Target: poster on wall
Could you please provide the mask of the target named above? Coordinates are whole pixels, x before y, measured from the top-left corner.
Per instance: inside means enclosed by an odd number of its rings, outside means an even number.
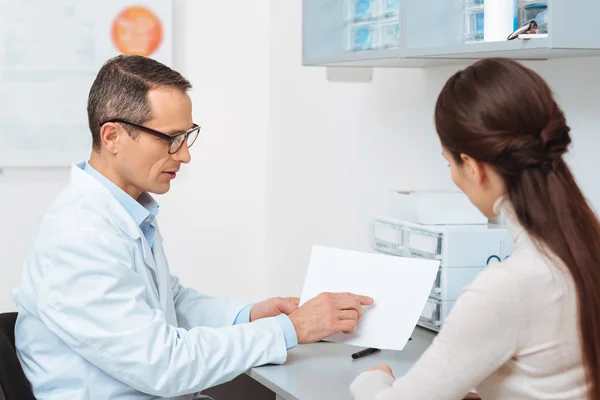
[[[106,60],[119,54],[137,54],[153,58],[168,65],[172,63],[172,2],[168,0],[142,0],[138,1],[114,0],[91,1],[87,0],[0,0],[0,167],[62,167],[89,158],[91,139],[87,119],[87,96],[96,74]]]

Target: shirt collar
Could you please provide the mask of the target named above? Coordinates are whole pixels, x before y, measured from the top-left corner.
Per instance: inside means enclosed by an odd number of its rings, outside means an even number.
[[[90,174],[106,187],[110,192],[125,209],[139,227],[149,216],[151,221],[158,216],[159,205],[147,192],[143,192],[137,201],[120,188],[96,170],[95,170],[87,161],[83,167],[83,170]]]

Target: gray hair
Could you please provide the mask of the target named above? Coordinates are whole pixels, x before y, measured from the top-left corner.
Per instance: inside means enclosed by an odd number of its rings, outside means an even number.
[[[180,73],[157,61],[150,58],[134,55],[119,55],[107,61],[100,70],[90,90],[87,107],[89,126],[92,135],[93,149],[97,150],[101,148],[100,130],[103,123],[112,119],[121,119],[139,124],[143,124],[152,118],[152,111],[147,96],[149,90],[163,87],[179,89],[186,92],[193,87]],[[134,130],[126,127],[129,134],[135,138]]]

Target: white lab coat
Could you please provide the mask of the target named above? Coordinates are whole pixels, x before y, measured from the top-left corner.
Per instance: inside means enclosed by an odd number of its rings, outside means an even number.
[[[17,352],[38,400],[155,399],[180,397],[228,381],[256,365],[285,362],[287,351],[281,325],[273,318],[232,326],[237,314],[246,304],[208,297],[183,287],[169,271],[158,229],[152,251],[141,231],[127,212],[102,184],[82,170],[83,164],[73,166],[69,185],[58,197],[43,220],[27,257],[21,284],[13,293],[19,312],[16,333]],[[193,268],[203,268],[210,274],[210,266],[189,265]]]

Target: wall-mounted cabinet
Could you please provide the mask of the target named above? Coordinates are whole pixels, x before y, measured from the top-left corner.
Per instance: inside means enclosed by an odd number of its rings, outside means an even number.
[[[477,33],[473,34],[472,30],[480,30],[481,15],[465,13],[465,3],[482,3],[486,0],[303,0],[303,65],[394,66],[411,66],[426,65],[484,58],[494,56],[518,59],[544,59],[591,56],[600,56],[600,0],[517,0],[531,8],[520,19],[538,17],[542,34],[533,37],[496,41],[477,41]],[[545,3],[545,10],[535,9],[541,7],[539,3]]]

